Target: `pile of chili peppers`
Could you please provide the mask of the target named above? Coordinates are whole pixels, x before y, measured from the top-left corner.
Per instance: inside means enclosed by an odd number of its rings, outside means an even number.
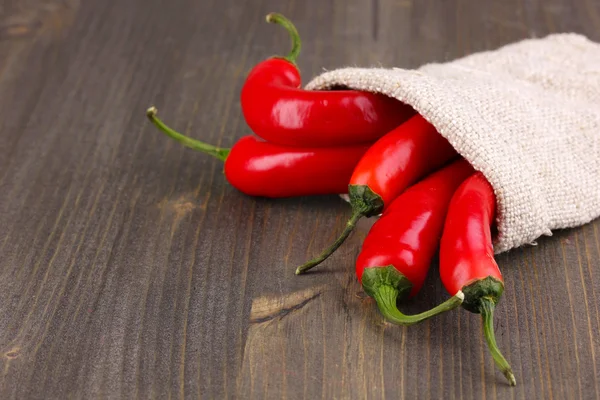
[[[511,385],[516,383],[510,366],[499,350],[494,337],[493,314],[504,287],[501,273],[494,259],[492,240],[496,208],[496,201],[493,189],[484,176],[469,165],[436,130],[434,126],[408,106],[384,95],[351,90],[309,91],[301,89],[301,77],[295,61],[300,51],[300,38],[293,24],[280,14],[271,13],[266,20],[283,26],[292,38],[292,49],[287,56],[270,58],[256,65],[249,73],[241,93],[241,106],[245,120],[255,135],[244,136],[230,149],[216,147],[176,132],[160,120],[154,107],[147,109],[147,116],[163,133],[184,145],[223,160],[225,175],[232,186],[248,195],[275,198],[348,193],[352,214],[339,238],[315,258],[298,267],[296,273],[301,274],[321,263],[335,251],[350,234],[360,217],[380,216],[368,233],[356,262],[356,275],[366,293],[374,298],[381,313],[388,320],[399,325],[412,325],[460,306],[482,316],[484,333],[492,357]],[[433,309],[416,315],[406,315],[400,312],[397,305],[400,300],[414,296],[422,286],[435,253],[439,249],[441,280],[451,297]]]

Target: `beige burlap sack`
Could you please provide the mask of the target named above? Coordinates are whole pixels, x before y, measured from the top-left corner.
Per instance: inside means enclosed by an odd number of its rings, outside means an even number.
[[[494,247],[497,253],[526,244],[531,244],[542,235],[552,235],[551,230],[582,225],[600,216],[600,45],[576,34],[554,34],[541,39],[526,40],[492,51],[479,53],[447,63],[426,65],[416,70],[371,68],[346,68],[324,73],[309,83],[307,89],[325,89],[340,85],[355,89],[384,93],[412,106],[438,129],[464,158],[485,175],[494,187],[498,203],[498,236]]]

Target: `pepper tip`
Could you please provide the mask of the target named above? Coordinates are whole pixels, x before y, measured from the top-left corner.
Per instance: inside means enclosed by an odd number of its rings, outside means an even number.
[[[150,106],[146,111],[146,115],[148,118],[152,118],[156,116],[158,110],[157,109],[155,106]]]
[[[268,14],[267,13],[265,20],[266,18],[266,22],[271,23],[273,23],[276,15],[277,14],[272,12]]]
[[[505,377],[506,377],[508,381],[510,386],[516,386],[516,380],[514,374],[511,372],[513,371],[507,370],[509,371],[505,371]]]

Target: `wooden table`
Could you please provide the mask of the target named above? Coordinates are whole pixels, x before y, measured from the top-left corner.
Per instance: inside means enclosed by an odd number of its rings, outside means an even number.
[[[519,386],[509,389],[486,351],[479,316],[458,310],[409,329],[384,323],[372,300],[365,296],[354,277],[353,263],[370,223],[366,222],[317,273],[295,278],[293,267],[319,251],[342,227],[350,209],[336,196],[273,201],[247,197],[226,184],[220,161],[188,150],[162,136],[145,120],[144,109],[155,103],[165,120],[185,133],[227,147],[249,132],[240,112],[239,93],[247,71],[264,57],[288,51],[289,39],[281,29],[264,23],[265,13],[278,10],[294,20],[305,44],[299,63],[306,80],[323,70],[347,65],[416,67],[427,62],[448,60],[525,38],[566,31],[580,32],[600,41],[600,2],[596,0],[447,0],[313,0],[309,1],[237,0],[158,1],[0,0],[0,367],[0,399],[130,398],[351,399],[407,398],[488,399],[591,399],[600,397],[600,220],[541,240],[535,245],[497,257],[506,279],[506,290],[496,317],[497,340],[514,368]],[[403,308],[408,312],[423,310],[447,298],[434,269],[421,294]]]

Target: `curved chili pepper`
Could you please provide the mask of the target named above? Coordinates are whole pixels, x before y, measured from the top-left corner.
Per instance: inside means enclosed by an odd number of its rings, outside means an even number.
[[[496,364],[513,387],[517,383],[510,366],[498,348],[494,335],[493,314],[495,307],[504,290],[503,278],[494,257],[491,230],[496,210],[496,201],[493,189],[482,173],[478,172],[470,177],[458,188],[451,201],[447,215],[440,247],[440,271],[441,279],[446,289],[450,294],[462,291],[465,297],[462,306],[469,311],[482,314],[484,333],[489,349]]]
[[[396,306],[397,300],[416,295],[424,282],[440,240],[449,203],[456,188],[474,171],[467,161],[461,159],[436,172],[410,188],[392,202],[380,218],[371,228],[364,242],[356,263],[356,274],[366,293],[375,298],[380,311],[389,321],[403,325],[413,324],[457,307],[462,303],[464,296],[460,290],[454,296],[431,310],[415,315],[406,315],[400,312]]]
[[[361,159],[354,171],[348,188],[348,192],[353,212],[344,230],[337,240],[317,257],[297,268],[296,275],[307,271],[325,260],[340,246],[351,233],[359,219],[364,216],[369,217],[377,215],[407,188],[424,176],[436,170],[458,155],[445,138],[440,135],[432,125],[419,115],[415,116],[374,143]]]
[[[301,42],[297,31],[293,24],[282,15],[271,12],[266,18],[268,22],[279,24],[289,32],[293,44],[291,52],[285,57],[273,57],[258,64],[250,72],[241,91],[241,106],[246,122],[255,134],[269,141],[283,145],[312,147],[335,146],[373,142],[406,120],[415,113],[411,107],[385,95],[351,90],[309,91],[301,89],[301,77],[295,61],[300,52]]]
[[[148,118],[166,135],[188,147],[211,155],[225,162],[224,168],[226,177],[232,186],[248,195],[275,198],[298,196],[345,193],[353,169],[369,146],[365,145],[325,148],[303,148],[283,146],[265,142],[253,136],[242,137],[231,149],[219,148],[188,137],[173,130],[156,117],[157,110],[152,106],[147,112]]]

